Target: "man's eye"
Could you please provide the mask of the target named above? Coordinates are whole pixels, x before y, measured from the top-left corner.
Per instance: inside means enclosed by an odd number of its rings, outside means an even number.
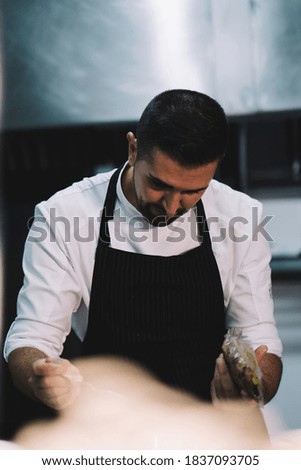
[[[187,194],[190,195],[200,194],[202,191],[203,190],[196,190],[194,191],[188,191]]]
[[[153,188],[160,189],[164,189],[167,187],[164,184],[159,181],[157,181],[151,180],[150,183]]]

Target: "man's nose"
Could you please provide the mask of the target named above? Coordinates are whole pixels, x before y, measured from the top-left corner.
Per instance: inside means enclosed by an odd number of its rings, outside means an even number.
[[[165,195],[163,202],[163,206],[165,210],[168,217],[171,217],[175,215],[180,211],[182,210],[181,201],[181,195],[176,193],[169,193]]]

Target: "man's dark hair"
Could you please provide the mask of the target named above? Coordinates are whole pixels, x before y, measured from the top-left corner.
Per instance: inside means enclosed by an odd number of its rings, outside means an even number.
[[[200,92],[182,89],[176,89],[163,92],[153,98],[143,112],[137,127],[137,139],[138,159],[143,159],[151,157],[153,150],[158,148],[184,166],[197,166],[209,163],[218,159],[222,159],[226,152],[228,132],[228,125],[225,113],[221,106],[214,99]]]

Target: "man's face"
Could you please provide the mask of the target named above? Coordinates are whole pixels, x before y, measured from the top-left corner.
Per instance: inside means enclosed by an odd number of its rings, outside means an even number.
[[[190,168],[184,167],[175,161],[165,153],[160,150],[154,150],[152,157],[144,160],[129,159],[131,175],[132,194],[129,200],[152,225],[161,226],[168,224],[195,206],[204,193],[213,177],[218,165],[218,160],[208,164]]]

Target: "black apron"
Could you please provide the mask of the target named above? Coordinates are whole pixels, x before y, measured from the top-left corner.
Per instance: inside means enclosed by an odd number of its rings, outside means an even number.
[[[162,381],[177,388],[188,391],[205,400],[210,400],[210,384],[214,374],[215,360],[219,355],[225,332],[225,314],[223,292],[219,272],[211,246],[211,242],[205,218],[203,205],[201,199],[197,204],[198,224],[198,232],[202,242],[199,246],[181,255],[166,257],[131,253],[110,247],[108,221],[113,219],[116,196],[116,185],[122,167],[111,176],[101,220],[99,239],[96,253],[89,310],[89,319],[87,333],[83,343],[83,355],[116,355],[129,358],[145,366]]]

